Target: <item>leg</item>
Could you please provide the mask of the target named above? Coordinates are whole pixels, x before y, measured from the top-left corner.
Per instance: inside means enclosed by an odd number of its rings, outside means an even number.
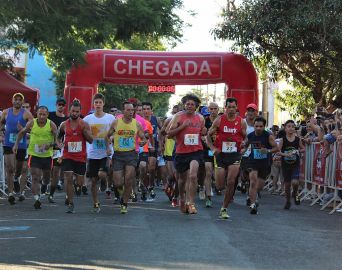
[[[125,171],[125,178],[124,189],[123,198],[123,202],[126,206],[127,207],[128,200],[129,200],[132,189],[133,180],[135,179],[135,167],[131,166],[126,166]]]
[[[232,201],[234,192],[235,184],[236,179],[239,173],[240,166],[238,165],[230,165],[229,167],[228,165],[228,170],[227,177],[226,181],[227,185],[224,198],[223,204],[223,208],[227,208],[230,202]]]
[[[205,179],[204,183],[205,187],[206,195],[207,198],[211,198],[211,186],[213,170],[213,166],[212,162],[205,162]]]
[[[97,202],[98,204],[97,188],[97,183],[98,177],[90,177],[91,185],[91,190],[93,202],[94,206]]]
[[[255,203],[257,195],[258,173],[258,171],[254,170],[252,170],[249,174],[250,183],[249,192],[249,196],[252,204]]]
[[[14,182],[13,184],[14,179],[14,175],[15,159],[15,155],[13,154],[5,154],[4,157],[5,166],[7,183],[8,189],[10,196],[12,195],[14,187]]]
[[[66,193],[68,201],[69,204],[73,204],[73,196],[74,192],[73,187],[73,175],[74,175],[72,171],[64,171],[64,177]]]
[[[23,161],[21,166],[22,170],[21,168],[20,181],[20,193],[23,194],[24,194],[25,188],[26,188],[27,180],[28,170],[28,166],[27,161]],[[17,163],[18,165],[18,162]]]
[[[187,199],[186,201],[190,204],[194,204],[195,202],[196,193],[197,185],[197,177],[199,166],[199,164],[197,160],[192,160],[190,163],[190,167],[188,177],[188,187],[186,190],[186,195]]]

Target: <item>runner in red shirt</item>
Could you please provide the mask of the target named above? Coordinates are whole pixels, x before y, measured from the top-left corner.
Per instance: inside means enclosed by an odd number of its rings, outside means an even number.
[[[184,106],[184,110],[176,114],[171,121],[167,134],[169,138],[174,137],[176,138],[176,144],[175,167],[179,175],[178,183],[180,200],[180,209],[183,213],[196,214],[197,210],[194,203],[196,194],[198,169],[200,164],[204,164],[203,153],[203,146],[200,138],[206,134],[206,130],[203,116],[196,112],[196,111],[200,104],[200,99],[196,96],[192,94],[188,94],[181,99]]]
[[[217,165],[215,174],[216,178],[216,187],[219,191],[226,187],[223,205],[220,211],[220,217],[226,220],[229,216],[227,210],[228,205],[232,201],[235,187],[235,180],[239,173],[241,157],[240,151],[242,143],[246,136],[246,130],[247,126],[245,121],[241,117],[236,115],[237,107],[237,100],[234,98],[226,98],[226,110],[224,114],[215,119],[208,133],[207,138],[208,145],[213,152],[216,159],[216,165]],[[214,144],[212,143],[212,135],[217,135]],[[226,179],[225,180],[226,170],[228,171]]]
[[[58,130],[57,135],[58,139],[57,142],[63,149],[63,157],[62,168],[64,172],[64,178],[66,185],[67,202],[68,206],[67,213],[74,213],[73,194],[73,175],[76,174],[76,194],[80,195],[81,191],[81,187],[84,181],[84,177],[86,170],[86,160],[87,156],[86,151],[86,142],[92,143],[93,139],[89,125],[81,119],[80,120],[81,105],[78,100],[74,100],[70,107],[70,118],[61,124]],[[61,139],[64,138],[63,141],[64,147],[62,144]]]

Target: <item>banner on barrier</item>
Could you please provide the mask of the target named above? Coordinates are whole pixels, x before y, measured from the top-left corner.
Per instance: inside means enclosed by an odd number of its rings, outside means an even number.
[[[342,188],[342,143],[341,143],[337,145],[336,162],[336,186],[340,188]]]
[[[314,151],[313,170],[313,182],[319,185],[324,185],[326,162],[326,158],[323,157],[324,149],[323,145],[319,144],[315,144],[314,147]]]

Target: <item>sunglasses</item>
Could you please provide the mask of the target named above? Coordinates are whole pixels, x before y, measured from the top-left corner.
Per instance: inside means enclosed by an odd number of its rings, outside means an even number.
[[[117,112],[117,110],[110,110],[110,112]]]
[[[63,103],[58,103],[57,106],[65,106],[65,104]]]

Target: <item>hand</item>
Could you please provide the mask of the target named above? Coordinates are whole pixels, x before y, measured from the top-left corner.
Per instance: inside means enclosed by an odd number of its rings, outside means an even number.
[[[213,154],[216,156],[217,155],[221,152],[218,148],[214,147],[212,150]]]
[[[187,120],[184,121],[181,126],[184,128],[190,126],[191,122],[188,118]]]
[[[268,149],[267,149],[263,147],[263,148],[260,149],[260,152],[264,154],[267,154],[268,153]]]
[[[17,130],[20,131],[24,128],[23,127],[18,120],[17,125]]]
[[[13,153],[16,154],[17,154],[18,146],[16,143],[12,148]]]
[[[107,156],[111,156],[111,149],[109,148],[107,148],[106,151]]]

